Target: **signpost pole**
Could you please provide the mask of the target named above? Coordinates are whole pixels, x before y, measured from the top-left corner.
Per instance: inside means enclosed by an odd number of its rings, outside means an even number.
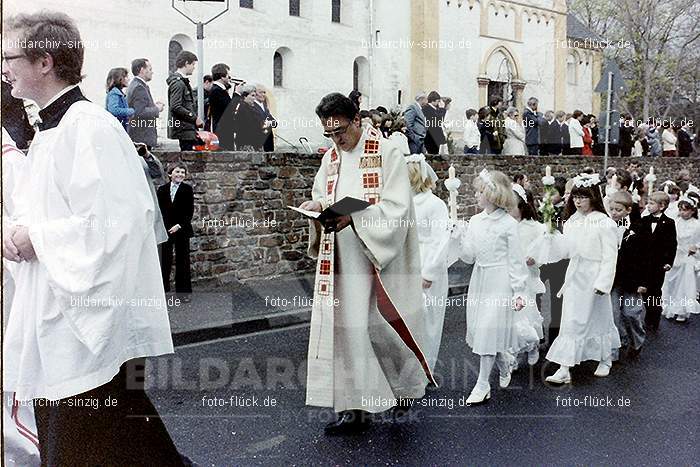
[[[608,79],[607,100],[606,111],[607,115],[605,132],[606,132],[605,138],[605,142],[604,161],[603,173],[607,173],[606,172],[608,164],[610,137],[611,122],[612,112],[611,105],[612,101],[613,83],[614,75],[612,72],[608,72]]]

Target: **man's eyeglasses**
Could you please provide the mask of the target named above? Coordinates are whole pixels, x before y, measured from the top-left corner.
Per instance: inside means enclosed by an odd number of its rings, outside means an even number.
[[[337,137],[342,135],[346,132],[350,125],[351,124],[349,124],[342,127],[340,127],[332,131],[323,133],[323,136],[327,138]]]
[[[2,61],[8,63],[13,60],[26,57],[26,55],[25,54],[13,55],[9,56],[4,54],[2,56]]]

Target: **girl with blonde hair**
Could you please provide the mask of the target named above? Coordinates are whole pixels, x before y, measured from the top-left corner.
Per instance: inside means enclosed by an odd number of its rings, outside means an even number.
[[[470,219],[466,232],[455,231],[463,261],[475,264],[468,289],[467,306],[467,324],[466,341],[474,353],[480,355],[480,368],[477,382],[466,402],[469,406],[486,402],[491,396],[489,379],[492,368],[496,362],[500,371],[499,384],[503,389],[510,384],[513,355],[539,341],[534,329],[528,324],[524,315],[518,312],[524,307],[529,274],[521,247],[517,221],[507,213],[516,208],[517,204],[510,178],[501,172],[484,169],[474,181],[478,204],[482,211]]]

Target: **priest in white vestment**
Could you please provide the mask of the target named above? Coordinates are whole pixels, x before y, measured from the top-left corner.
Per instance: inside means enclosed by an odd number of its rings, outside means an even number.
[[[315,180],[311,201],[302,204],[301,208],[318,212],[348,196],[370,202],[369,207],[326,224],[326,232],[321,224],[315,221],[310,224],[310,255],[319,258],[317,270],[308,359],[307,405],[334,408],[340,418],[326,427],[326,434],[343,433],[368,426],[367,414],[381,412],[394,407],[394,417],[402,417],[410,407],[412,400],[423,396],[431,374],[419,344],[424,341],[420,253],[411,191],[403,154],[397,146],[370,127],[362,128],[357,110],[347,97],[334,93],[324,98],[316,109],[328,137],[334,141],[334,147],[325,154]]]
[[[153,219],[156,210],[137,152],[121,124],[101,107],[88,101],[79,89],[84,50],[70,45],[83,43],[74,22],[66,14],[44,11],[34,14],[22,14],[6,19],[3,47],[3,74],[13,87],[12,96],[34,100],[40,108],[41,123],[15,184],[13,217],[3,236],[3,256],[14,263],[15,292],[3,347],[3,389],[14,392],[16,399],[34,405],[42,465],[185,465],[144,390],[138,369],[143,363],[141,358],[174,352],[156,248]],[[27,43],[47,45],[23,48]]]

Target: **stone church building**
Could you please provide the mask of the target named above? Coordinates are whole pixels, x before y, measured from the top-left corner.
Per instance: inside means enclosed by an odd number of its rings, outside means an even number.
[[[600,77],[603,51],[590,39],[596,39],[567,9],[565,0],[230,0],[230,9],[205,27],[204,57],[199,62],[207,75],[215,62],[229,63],[232,76],[267,86],[272,112],[280,122],[278,148],[288,141],[299,147],[298,139],[304,135],[315,145],[325,144],[313,109],[322,96],[335,90],[348,94],[355,87],[365,95],[363,107],[406,107],[418,92],[435,90],[454,99],[446,120],[452,120],[454,136],[458,140],[464,110],[485,105],[490,95],[502,95],[507,102],[521,108],[531,95],[540,99],[540,110],[584,111],[597,114],[600,109],[599,96],[592,91]],[[88,0],[35,0],[28,2],[6,0],[3,14],[58,8],[77,20],[86,48],[85,79],[82,86],[89,100],[104,102],[106,76],[110,68],[121,66],[129,69],[132,58],[147,57],[155,68],[151,85],[153,97],[167,103],[166,75],[174,68],[174,57],[181,49],[197,52],[195,25],[170,5],[200,20],[206,20],[223,11],[226,2],[167,0],[122,0],[116,3]]]

